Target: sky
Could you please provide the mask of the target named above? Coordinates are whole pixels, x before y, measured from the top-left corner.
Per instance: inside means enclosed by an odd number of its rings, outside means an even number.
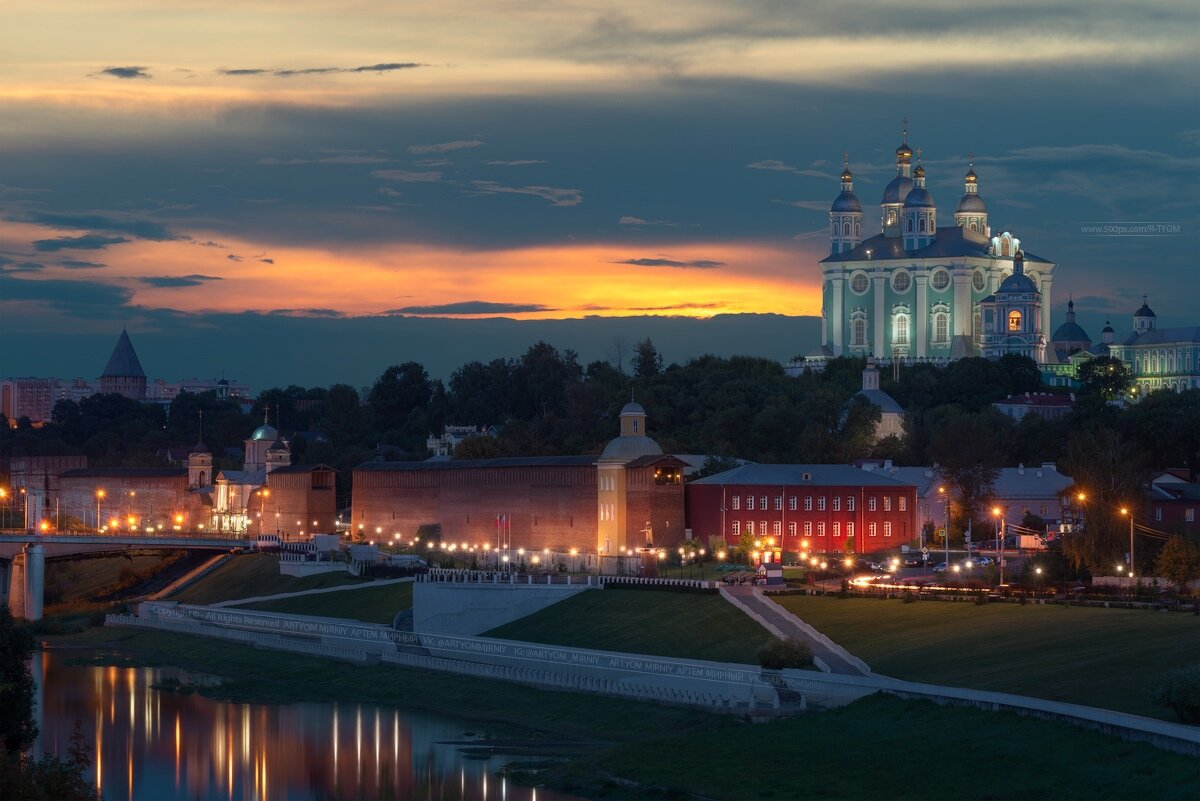
[[[1162,325],[1196,325],[1200,141],[1200,52],[1193,46],[1200,10],[1194,2],[1011,2],[970,6],[942,0],[821,4],[752,0],[737,2],[438,2],[10,0],[0,10],[0,351],[0,375],[90,376],[99,372],[122,326],[127,326],[152,378],[229,375],[252,385],[366,383],[392,363],[417,358],[443,377],[462,359],[515,355],[549,331],[587,358],[607,358],[618,335],[633,340],[660,331],[668,360],[735,349],[783,359],[817,345],[811,319],[783,329],[779,319],[820,315],[818,260],[829,252],[825,229],[844,153],[848,153],[870,232],[878,229],[877,198],[891,175],[905,115],[935,199],[948,213],[957,201],[971,153],[994,231],[1011,230],[1031,252],[1056,261],[1054,324],[1069,294],[1093,337],[1109,318],[1120,335],[1145,292]],[[1088,223],[1173,222],[1180,232],[1165,237],[1101,236],[1083,233]]]

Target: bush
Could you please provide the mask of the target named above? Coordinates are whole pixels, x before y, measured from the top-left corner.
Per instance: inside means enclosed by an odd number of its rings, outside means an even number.
[[[1155,703],[1173,710],[1182,721],[1189,724],[1200,724],[1200,663],[1168,671],[1153,688],[1153,699]]]
[[[801,668],[812,664],[812,656],[811,649],[808,643],[791,637],[781,638],[773,637],[759,648],[757,654],[760,664],[763,668],[776,670],[788,668]]]

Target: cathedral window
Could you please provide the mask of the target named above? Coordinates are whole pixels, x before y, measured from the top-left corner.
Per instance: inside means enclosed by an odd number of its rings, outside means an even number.
[[[938,291],[943,291],[950,285],[950,276],[948,271],[942,269],[934,272],[931,277],[930,282],[932,287]]]
[[[855,237],[857,238],[861,236],[861,224],[858,220],[855,223]]]
[[[910,234],[913,230],[913,220],[910,216],[907,221],[907,229]]]
[[[860,347],[866,345],[866,321],[861,319],[856,319],[851,322],[851,345]]]
[[[896,314],[893,319],[893,340],[894,344],[903,345],[909,343],[908,328],[909,319],[907,314]]]
[[[973,286],[976,291],[983,291],[986,285],[986,278],[982,270],[976,270],[973,276]]]
[[[926,222],[923,216],[922,218],[919,219],[918,230],[921,232],[925,232],[926,228]]]
[[[911,277],[906,271],[899,271],[894,274],[892,281],[893,290],[898,293],[906,293],[911,285]]]
[[[861,295],[867,292],[869,287],[869,279],[865,273],[860,272],[851,277],[850,286],[851,290],[855,293]]]
[[[933,339],[934,343],[946,343],[949,339],[949,314],[944,312],[934,313],[933,321],[934,323],[934,335]]]
[[[1018,332],[1022,331],[1022,316],[1021,312],[1017,310],[1012,310],[1008,316],[1008,331],[1013,332]]]
[[[848,237],[850,234],[850,222],[845,222],[843,226],[843,235]]]

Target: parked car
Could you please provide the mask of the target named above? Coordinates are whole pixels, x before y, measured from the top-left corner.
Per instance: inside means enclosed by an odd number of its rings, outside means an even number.
[[[983,556],[977,556],[973,558],[975,562],[978,567],[986,567],[994,564],[996,562],[991,557]]]
[[[943,574],[947,572],[948,568],[947,563],[943,561],[936,564],[933,568],[933,572],[936,574]]]

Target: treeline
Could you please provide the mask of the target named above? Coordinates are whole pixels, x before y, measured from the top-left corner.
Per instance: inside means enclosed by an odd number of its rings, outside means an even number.
[[[669,452],[735,457],[764,462],[846,463],[866,457],[889,458],[902,465],[981,465],[987,467],[1054,461],[1084,482],[1112,487],[1144,480],[1151,467],[1195,466],[1200,448],[1200,391],[1156,393],[1125,409],[1107,402],[1121,392],[1129,377],[1105,364],[1090,373],[1073,412],[1055,421],[1028,414],[1019,424],[994,410],[991,404],[1011,394],[1046,391],[1036,364],[1027,358],[963,359],[944,366],[921,364],[881,368],[882,387],[906,410],[904,436],[873,441],[879,409],[857,399],[864,359],[832,359],[824,370],[789,376],[777,361],[751,357],[701,357],[666,367],[650,339],[637,344],[628,365],[597,361],[582,365],[574,352],[537,342],[520,357],[464,364],[445,381],[431,379],[422,365],[411,361],[387,368],[372,386],[288,387],[262,391],[249,412],[210,393],[180,395],[166,408],[103,395],[56,405],[51,423],[40,428],[0,426],[0,455],[85,453],[93,466],[154,466],[167,448],[195,444],[203,411],[203,437],[222,467],[239,467],[242,442],[266,416],[290,438],[296,463],[326,462],[337,469],[344,503],[354,465],[375,458],[398,460],[426,458],[425,439],[449,424],[500,427],[499,437],[471,439],[460,448],[459,457],[598,453],[616,433],[619,409],[633,397],[647,409],[649,433]],[[1123,478],[1094,474],[1101,453],[1118,456]]]

